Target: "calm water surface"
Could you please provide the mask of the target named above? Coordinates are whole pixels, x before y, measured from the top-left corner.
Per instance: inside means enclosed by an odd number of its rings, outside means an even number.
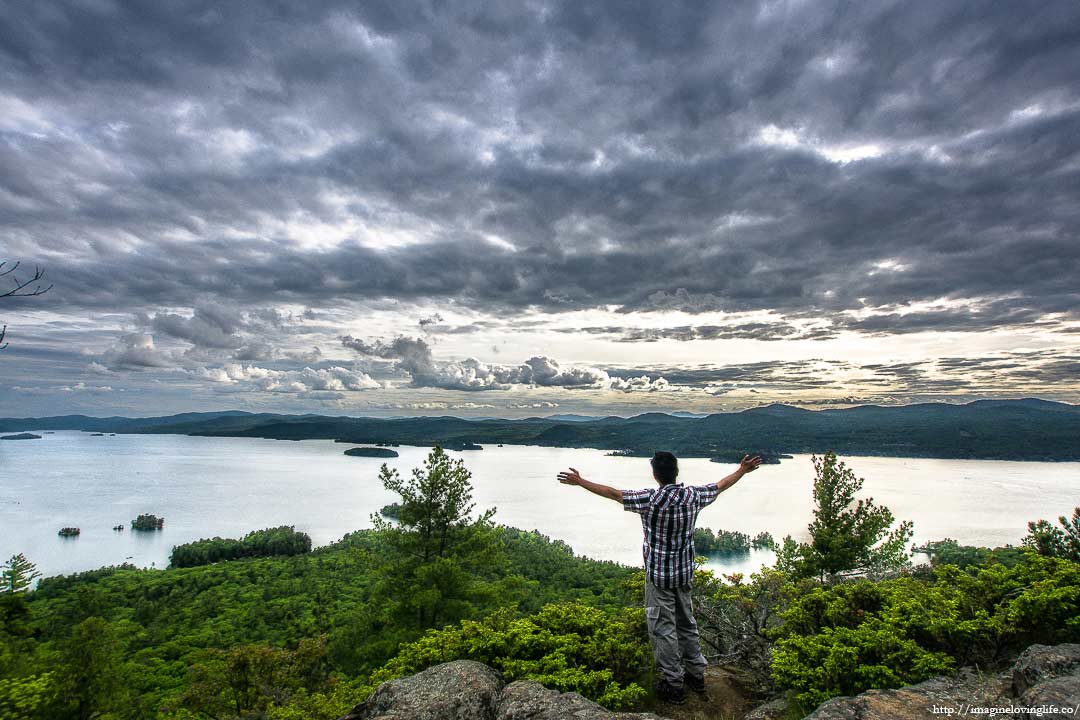
[[[0,559],[22,551],[47,575],[76,572],[124,562],[164,568],[173,545],[211,536],[238,537],[253,529],[289,524],[310,534],[316,546],[332,542],[355,529],[370,527],[370,515],[395,498],[376,479],[383,461],[405,473],[422,462],[429,447],[399,447],[400,458],[387,459],[344,457],[345,445],[319,440],[297,442],[238,438],[210,438],[164,435],[96,436],[79,432],[55,432],[37,440],[0,442]],[[1053,519],[1074,507],[1080,497],[1080,463],[1053,463],[849,457],[846,462],[865,480],[864,494],[891,508],[897,518],[915,521],[915,542],[950,537],[965,543],[992,546],[1020,542],[1029,519]],[[572,465],[588,479],[627,489],[652,485],[648,459],[611,457],[598,450],[489,445],[482,451],[450,452],[464,459],[473,476],[477,508],[497,507],[496,521],[565,540],[577,553],[640,566],[640,520],[613,502],[558,483],[555,474]],[[699,526],[755,533],[766,529],[779,539],[787,533],[804,540],[812,511],[813,470],[809,456],[798,456],[748,475],[701,514]],[[714,482],[734,468],[700,459],[683,459],[680,480],[688,484]],[[113,525],[125,524],[142,512],[166,517],[164,531],[151,533],[113,532]],[[755,551],[747,556],[713,561],[724,572],[753,570],[774,559],[769,551]],[[82,528],[77,539],[58,538],[57,529],[68,525]]]

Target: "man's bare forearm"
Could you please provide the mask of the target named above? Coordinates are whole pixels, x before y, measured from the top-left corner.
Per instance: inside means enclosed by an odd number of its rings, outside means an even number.
[[[719,492],[721,493],[736,483],[745,475],[757,469],[762,462],[762,458],[758,456],[751,457],[748,455],[744,456],[737,469],[733,472],[716,483]]]
[[[722,479],[715,484],[717,484],[718,492],[723,492],[739,481],[739,480],[747,473],[740,468]]]
[[[559,473],[558,478],[559,482],[566,485],[572,485],[582,487],[596,495],[617,501],[621,503],[623,499],[622,491],[610,486],[604,485],[586,480],[574,467]]]
[[[597,495],[617,501],[622,503],[622,491],[613,487],[589,481],[582,478],[577,484],[581,487]]]

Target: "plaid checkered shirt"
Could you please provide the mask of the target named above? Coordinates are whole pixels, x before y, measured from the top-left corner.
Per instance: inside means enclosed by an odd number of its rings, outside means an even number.
[[[694,566],[694,552],[693,537],[697,516],[700,510],[714,501],[719,493],[717,485],[685,486],[681,484],[669,484],[657,488],[622,491],[624,510],[640,513],[644,532],[643,555],[647,579],[656,587],[667,589],[691,585]]]

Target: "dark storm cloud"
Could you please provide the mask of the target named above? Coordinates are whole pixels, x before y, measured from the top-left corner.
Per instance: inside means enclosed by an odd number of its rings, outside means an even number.
[[[645,372],[650,376],[663,377],[671,383],[692,386],[703,386],[728,383],[747,384],[766,384],[794,388],[812,388],[831,384],[835,380],[823,378],[824,370],[838,370],[850,367],[849,363],[842,361],[802,360],[789,361],[775,360],[717,366],[648,368]],[[632,377],[642,373],[642,369],[626,368],[607,369],[612,377]]]
[[[1057,388],[1065,397],[1074,391],[1080,379],[1080,356],[1061,350],[1010,352],[980,357],[944,357],[906,363],[866,364],[818,359],[807,361],[769,361],[718,366],[630,368],[607,368],[612,379],[644,377],[720,396],[739,391],[777,393],[821,393],[847,390],[851,394],[840,397],[785,397],[784,401],[805,405],[893,404],[900,399],[940,399],[962,395],[985,397],[1029,394],[1036,389]]]
[[[983,357],[948,357],[903,363],[861,365],[857,369],[871,374],[857,378],[858,383],[878,386],[903,393],[952,392],[956,391],[983,392],[1008,392],[1029,393],[1038,388],[1057,388],[1064,392],[1069,391],[1080,379],[1080,356],[1067,350],[1049,349],[1045,350],[1008,352]]]
[[[1074,3],[767,3],[713,6],[697,3],[444,4],[372,3],[85,5],[45,2],[0,17],[0,237],[6,253],[49,266],[51,307],[188,306],[201,293],[248,305],[293,301],[322,307],[345,300],[440,300],[482,309],[537,306],[553,311],[613,304],[628,310],[772,310],[825,318],[844,308],[883,307],[884,316],[840,324],[869,333],[1027,325],[1048,313],[1077,317],[1080,268],[1079,140],[1080,6]],[[944,298],[1008,299],[1009,307],[943,316],[900,314],[908,302]],[[403,235],[418,243],[387,248],[387,239]],[[202,332],[165,318],[171,332]]]
[[[891,403],[900,398],[910,399],[922,397],[939,399],[960,394],[986,396],[1030,393],[1035,388],[1057,387],[1065,394],[1071,393],[1080,379],[1080,355],[1068,351],[1052,350],[1009,352],[981,357],[949,357],[897,363],[857,363],[835,360],[779,360],[711,366],[685,367],[606,368],[612,378],[646,377],[650,379],[664,378],[669,384],[701,389],[719,396],[739,389],[771,392],[784,391],[819,391],[845,389],[856,394],[835,398],[791,398],[792,402],[809,405],[852,404],[859,402]]]
[[[658,342],[664,340],[687,341],[721,339],[751,339],[765,341],[788,339],[828,339],[836,335],[824,328],[816,328],[803,331],[785,322],[748,322],[721,326],[715,325],[681,326],[658,328],[645,328],[629,326],[592,326],[581,328],[561,328],[556,331],[563,333],[582,333],[613,336],[617,342]]]

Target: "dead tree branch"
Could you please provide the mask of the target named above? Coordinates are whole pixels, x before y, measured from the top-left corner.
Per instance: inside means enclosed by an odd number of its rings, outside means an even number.
[[[0,261],[0,277],[10,276],[15,286],[7,291],[0,291],[0,298],[15,297],[30,297],[43,294],[53,287],[52,283],[46,287],[42,287],[41,281],[45,273],[43,268],[36,266],[33,276],[24,281],[20,281],[14,274],[20,265],[20,261],[16,261],[14,265],[5,270],[6,261]]]

